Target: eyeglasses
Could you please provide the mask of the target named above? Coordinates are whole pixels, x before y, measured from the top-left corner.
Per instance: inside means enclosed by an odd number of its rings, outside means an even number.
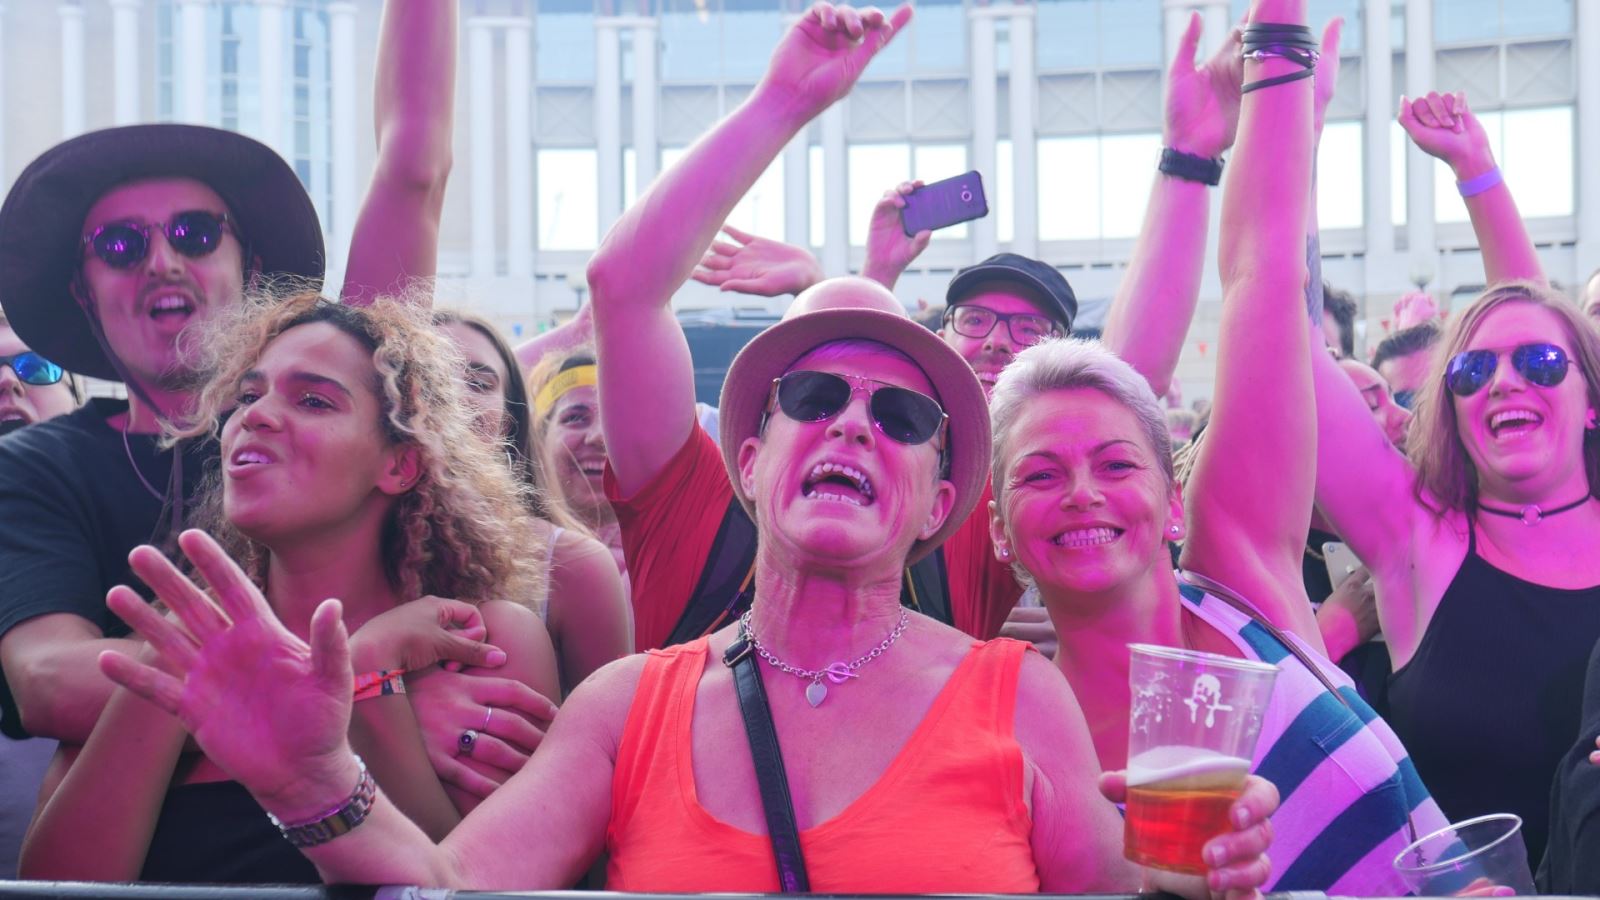
[[[11,356],[0,356],[0,367],[10,366],[23,383],[38,386],[56,384],[62,380],[64,372],[60,366],[31,351],[25,351]]]
[[[868,408],[873,421],[884,435],[901,444],[916,445],[928,442],[945,429],[948,417],[936,400],[919,392],[859,376],[847,376],[807,370],[795,370],[773,380],[771,394],[761,424],[763,432],[774,405],[793,421],[816,422],[831,419],[843,411],[857,391],[865,391],[869,396]]]
[[[1056,322],[1046,317],[1030,313],[999,313],[982,306],[964,304],[949,308],[945,314],[945,322],[958,334],[969,338],[980,339],[988,336],[998,324],[1005,322],[1012,342],[1022,346],[1030,346],[1058,333]]]
[[[1509,351],[1511,365],[1529,383],[1542,387],[1553,387],[1561,383],[1567,375],[1570,363],[1566,351],[1558,345],[1543,343],[1531,343],[1518,346]],[[1446,386],[1454,395],[1466,397],[1476,393],[1488,384],[1498,366],[1498,359],[1506,350],[1477,349],[1463,352],[1452,357],[1448,364],[1445,375]]]
[[[142,223],[131,221],[120,221],[101,225],[82,240],[106,265],[119,269],[127,269],[137,265],[147,257],[150,247],[150,235],[152,228],[161,231],[172,248],[188,258],[199,258],[209,255],[219,247],[223,233],[234,229],[226,215],[202,210],[178,212],[166,223]]]
[[[1395,391],[1392,396],[1395,403],[1399,406],[1408,410],[1413,410],[1416,397],[1416,389],[1404,389],[1406,390]]]

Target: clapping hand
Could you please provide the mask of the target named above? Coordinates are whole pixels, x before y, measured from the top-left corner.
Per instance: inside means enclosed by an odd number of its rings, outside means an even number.
[[[110,650],[100,656],[100,666],[109,678],[179,718],[206,755],[254,794],[266,809],[292,821],[325,811],[329,801],[347,795],[358,779],[347,737],[352,701],[352,672],[341,604],[336,600],[323,601],[311,618],[309,644],[290,632],[279,620],[258,588],[210,536],[192,529],[180,535],[179,545],[212,589],[211,597],[153,547],[140,546],[129,556],[133,570],[174,613],[178,621],[171,622],[130,588],[120,585],[108,594],[108,606],[161,653],[167,672]]]
[[[769,297],[800,293],[824,278],[820,263],[809,251],[783,242],[755,236],[725,224],[721,230],[730,240],[715,240],[692,274],[695,281],[729,291]]]
[[[775,52],[758,90],[770,93],[791,109],[804,121],[808,121],[848,93],[872,59],[913,16],[910,4],[903,5],[887,16],[874,6],[861,9],[818,1],[784,36]]]

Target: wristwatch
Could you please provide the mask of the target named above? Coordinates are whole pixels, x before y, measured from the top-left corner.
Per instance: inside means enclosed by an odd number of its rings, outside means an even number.
[[[290,824],[269,813],[269,818],[289,843],[296,848],[309,848],[328,842],[360,825],[370,813],[376,797],[376,783],[360,756],[354,755],[360,774],[357,786],[349,798],[338,806],[311,820]]]
[[[1213,186],[1219,184],[1223,169],[1223,160],[1204,157],[1179,151],[1171,148],[1164,148],[1158,166],[1160,172],[1178,178]]]

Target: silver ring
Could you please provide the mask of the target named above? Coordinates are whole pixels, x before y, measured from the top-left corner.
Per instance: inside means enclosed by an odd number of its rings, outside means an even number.
[[[493,709],[494,708],[486,708],[484,723],[479,730],[486,733],[490,731],[490,727]]]
[[[458,755],[463,756],[471,756],[476,743],[479,737],[479,733],[475,730],[470,729],[463,732],[458,740]]]

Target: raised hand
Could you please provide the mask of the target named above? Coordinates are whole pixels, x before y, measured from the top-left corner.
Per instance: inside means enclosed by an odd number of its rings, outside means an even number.
[[[800,293],[824,278],[820,263],[808,250],[782,242],[752,235],[725,223],[721,230],[730,240],[715,240],[691,276],[696,281],[728,291],[770,297]]]
[[[1413,142],[1425,152],[1451,166],[1460,180],[1471,178],[1489,170],[1494,164],[1488,137],[1481,124],[1469,109],[1465,94],[1461,92],[1443,94],[1431,92],[1425,96],[1414,100],[1401,96],[1398,120]]]
[[[1415,291],[1401,296],[1393,306],[1394,329],[1398,331],[1443,317],[1436,301],[1429,292]]]
[[[906,205],[906,197],[915,190],[923,186],[923,181],[905,181],[886,192],[875,206],[870,221],[862,275],[877,281],[892,290],[900,275],[927,247],[931,239],[931,231],[924,230],[909,238],[905,233],[902,212]]]
[[[180,536],[179,545],[212,589],[213,600],[153,547],[140,546],[129,556],[133,570],[177,616],[178,624],[171,622],[127,586],[118,586],[108,594],[108,606],[159,651],[170,674],[111,650],[101,655],[100,665],[106,676],[179,718],[207,756],[243,785],[270,811],[290,820],[312,816],[349,792],[357,779],[347,737],[352,701],[352,672],[340,602],[330,599],[318,607],[311,620],[309,644],[295,636],[278,619],[259,590],[210,536],[191,529]]]
[[[1242,81],[1242,60],[1240,56],[1240,29],[1234,28],[1218,51],[1204,65],[1196,66],[1196,56],[1202,31],[1202,16],[1197,12],[1192,14],[1168,73],[1163,140],[1168,147],[1193,155],[1215,158],[1232,146],[1237,131]]]
[[[803,121],[808,121],[848,93],[872,59],[912,17],[912,7],[905,3],[888,16],[875,7],[857,8],[818,1],[785,35],[776,49],[758,90],[768,91],[788,101]]]

